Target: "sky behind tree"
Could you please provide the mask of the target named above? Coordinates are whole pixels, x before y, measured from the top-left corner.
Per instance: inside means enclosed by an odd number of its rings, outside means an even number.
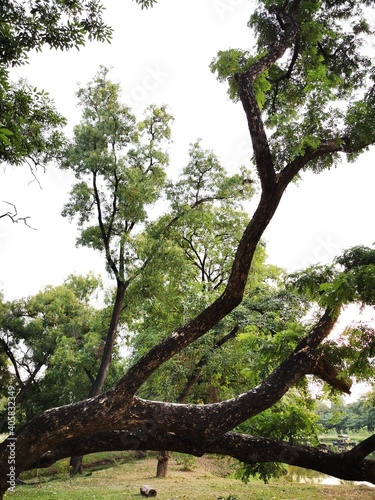
[[[189,144],[201,137],[203,147],[214,151],[228,170],[234,172],[242,165],[250,166],[251,149],[245,116],[240,103],[232,104],[226,93],[226,86],[218,82],[208,67],[218,51],[230,48],[252,48],[255,40],[246,24],[255,5],[254,0],[190,0],[186,2],[171,0],[160,0],[153,9],[143,10],[131,0],[111,0],[106,2],[105,21],[115,29],[112,44],[90,43],[79,51],[59,52],[47,50],[30,56],[28,65],[12,71],[12,79],[25,78],[32,84],[49,92],[54,99],[58,110],[68,118],[68,134],[81,119],[75,95],[79,83],[84,86],[94,76],[101,64],[112,68],[109,77],[122,85],[124,100],[140,119],[144,107],[152,103],[167,104],[175,120],[172,129],[173,142],[170,147],[170,175],[175,176],[186,163]],[[289,187],[276,215],[264,235],[270,262],[292,271],[316,263],[328,263],[345,248],[361,244],[369,246],[375,242],[373,230],[375,172],[373,167],[375,154],[373,148],[353,164],[347,164],[345,157],[338,168],[319,174],[304,174],[298,184]],[[34,229],[2,219],[0,229],[1,251],[0,287],[8,299],[34,294],[43,286],[60,284],[70,273],[85,273],[92,270],[105,276],[104,259],[87,249],[75,247],[76,228],[60,215],[72,182],[70,175],[51,167],[45,173],[40,170],[35,181],[26,164],[25,167],[1,167],[1,200],[14,203],[20,216],[30,216],[29,223]],[[12,206],[3,204],[3,212]],[[255,202],[249,204],[250,215]]]

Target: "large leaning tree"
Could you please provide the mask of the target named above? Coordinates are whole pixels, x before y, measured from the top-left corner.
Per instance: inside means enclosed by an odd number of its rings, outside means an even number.
[[[254,254],[263,233],[275,213],[287,186],[307,169],[318,172],[335,164],[342,153],[353,159],[375,142],[375,96],[373,67],[364,43],[373,34],[367,22],[366,9],[373,5],[372,1],[263,0],[249,22],[258,37],[258,54],[236,50],[221,53],[211,66],[221,79],[229,80],[231,97],[240,99],[245,112],[253,147],[253,159],[260,182],[259,203],[234,253],[230,275],[223,292],[196,316],[164,338],[136,361],[113,388],[102,394],[74,404],[48,410],[19,429],[16,436],[16,472],[49,465],[58,459],[77,453],[85,454],[101,450],[137,449],[178,451],[197,455],[217,453],[234,457],[245,463],[280,462],[317,470],[344,479],[375,482],[375,462],[366,458],[375,448],[375,434],[346,453],[334,453],[324,448],[295,444],[234,431],[242,423],[272,406],[306,375],[314,374],[342,391],[350,391],[350,385],[335,365],[332,341],[328,342],[327,353],[325,341],[334,328],[342,306],[350,300],[374,304],[374,258],[371,252],[349,257],[343,263],[345,273],[330,283],[322,283],[319,288],[320,315],[309,331],[294,342],[289,352],[273,371],[256,385],[233,398],[210,404],[180,404],[146,400],[137,396],[139,389],[160,366],[207,333],[241,303]],[[1,492],[7,490],[8,451],[7,440],[0,446]],[[367,344],[373,343],[373,336],[367,332]]]

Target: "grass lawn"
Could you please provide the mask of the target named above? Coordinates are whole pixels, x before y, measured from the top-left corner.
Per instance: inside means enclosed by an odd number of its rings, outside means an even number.
[[[365,430],[361,430],[363,431],[351,432],[346,433],[349,435],[350,439],[358,442],[363,440],[370,436],[372,433],[369,432]],[[320,440],[324,440],[326,439],[331,440],[335,440],[337,439],[339,434],[335,431],[327,431],[326,433],[322,434],[319,436]]]
[[[343,484],[336,486],[294,483],[287,477],[273,481],[265,485],[262,481],[253,480],[246,484],[227,475],[230,470],[227,459],[222,460],[212,457],[203,457],[197,460],[191,471],[181,471],[182,465],[172,458],[170,462],[168,478],[164,479],[155,479],[156,461],[154,454],[142,460],[135,460],[131,455],[114,457],[111,463],[104,468],[103,461],[91,462],[89,475],[70,479],[66,471],[66,461],[59,464],[59,478],[44,476],[26,480],[40,483],[32,485],[17,485],[15,493],[7,492],[5,499],[52,499],[57,498],[63,500],[77,499],[81,500],[92,499],[108,499],[112,500],[141,499],[146,497],[140,495],[140,486],[150,484],[157,492],[157,498],[161,500],[196,500],[246,500],[251,499],[266,500],[270,499],[278,500],[282,499],[295,500],[305,499],[321,500],[325,499],[340,500],[375,500],[375,489],[365,485]],[[126,462],[119,464],[121,460]]]

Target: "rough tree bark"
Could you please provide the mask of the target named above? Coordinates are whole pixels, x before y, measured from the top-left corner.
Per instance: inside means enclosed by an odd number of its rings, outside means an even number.
[[[369,481],[375,484],[375,461],[365,459],[375,448],[375,435],[345,453],[334,453],[318,447],[301,446],[231,432],[237,425],[276,403],[305,374],[315,374],[342,391],[350,392],[350,388],[319,353],[319,346],[331,331],[336,322],[337,312],[327,309],[308,335],[284,361],[259,385],[230,400],[202,405],[165,403],[143,400],[135,396],[138,389],[160,365],[207,332],[241,302],[254,252],[263,233],[274,214],[288,184],[311,160],[338,152],[353,152],[348,139],[344,137],[323,141],[315,148],[308,148],[276,174],[259,108],[253,90],[254,79],[283,55],[287,47],[292,46],[298,37],[298,27],[295,12],[301,2],[295,1],[284,5],[292,5],[283,23],[283,34],[267,53],[245,72],[236,76],[241,99],[247,118],[262,190],[258,206],[240,242],[234,258],[231,274],[223,294],[194,319],[174,332],[153,348],[131,367],[115,387],[104,394],[70,405],[46,411],[19,430],[16,437],[16,474],[32,468],[48,466],[58,459],[77,453],[83,454],[105,450],[166,450],[183,452],[199,456],[205,453],[217,453],[232,456],[246,463],[270,461],[289,463],[326,473],[344,479]],[[0,479],[0,493],[8,488],[6,472],[9,468],[9,450],[7,440],[0,445],[0,467],[3,473]]]

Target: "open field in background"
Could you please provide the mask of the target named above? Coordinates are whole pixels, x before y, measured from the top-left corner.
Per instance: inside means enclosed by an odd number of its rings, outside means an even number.
[[[350,439],[357,442],[357,443],[365,439],[371,435],[373,433],[371,433],[366,430],[359,430],[361,431],[352,432],[348,431],[347,434],[349,435]],[[334,431],[328,431],[323,434],[319,435],[319,439],[320,441],[329,440],[334,440],[338,438],[338,433]]]
[[[157,491],[157,498],[161,500],[173,499],[178,500],[247,500],[251,499],[260,500],[299,500],[306,499],[321,500],[325,499],[338,500],[373,500],[375,496],[375,488],[347,483],[338,485],[300,484],[294,481],[288,476],[265,485],[262,481],[251,480],[247,485],[234,478],[230,461],[213,457],[204,457],[191,461],[177,455],[170,462],[169,473],[167,479],[155,479],[156,455],[149,453],[145,459],[136,460],[133,453],[119,453],[115,454],[98,454],[86,458],[86,475],[72,479],[68,475],[68,461],[64,460],[56,464],[54,468],[55,476],[44,476],[45,471],[23,474],[25,480],[40,483],[29,486],[17,485],[15,493],[9,493],[4,497],[8,500],[12,498],[29,500],[57,498],[63,500],[77,499],[81,500],[96,499],[122,500],[144,498],[140,493],[140,485],[151,484]],[[192,469],[188,471],[182,469],[187,466]]]

